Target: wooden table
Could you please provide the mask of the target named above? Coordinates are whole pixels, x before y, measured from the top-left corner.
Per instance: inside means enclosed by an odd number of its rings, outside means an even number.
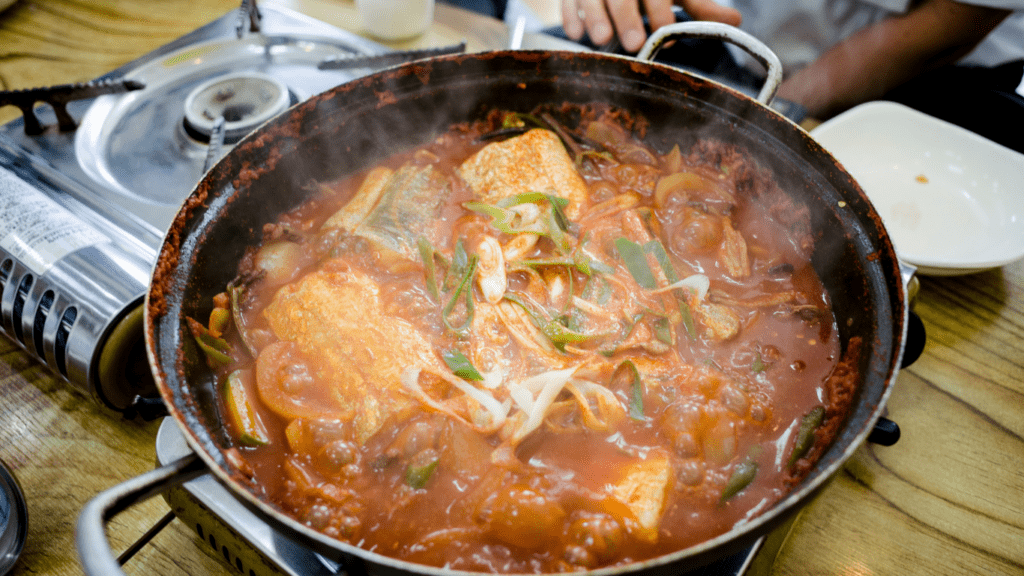
[[[929,333],[924,355],[911,367],[901,372],[889,404],[889,416],[902,428],[902,439],[893,447],[864,446],[801,515],[771,568],[773,575],[1023,574],[1024,570],[1024,262],[966,277],[923,278],[916,307]],[[28,541],[14,574],[80,574],[74,547],[74,524],[81,507],[97,492],[154,468],[156,423],[122,420],[77,394],[6,337],[0,339],[0,457],[13,467],[27,495],[30,519]],[[0,88],[25,88],[93,79],[238,7],[234,0],[21,0],[0,16]],[[232,569],[185,525],[175,519],[126,565],[128,574],[234,574]],[[465,38],[474,50],[508,38],[504,25],[439,5],[435,26],[427,34],[402,46],[438,45]],[[117,517],[108,531],[115,550],[124,550],[168,511],[163,499],[155,498]],[[358,32],[359,20],[350,1],[269,1]],[[17,117],[16,109],[0,109],[0,122]]]

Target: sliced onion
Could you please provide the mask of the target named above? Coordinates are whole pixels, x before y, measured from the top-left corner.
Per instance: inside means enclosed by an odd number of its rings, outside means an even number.
[[[518,228],[522,230],[537,233],[542,233],[546,231],[542,220],[540,207],[534,203],[524,203],[509,207],[508,210],[516,213],[519,218]]]
[[[481,376],[484,378],[479,382],[483,387],[492,390],[496,389],[502,385],[503,379],[502,371],[500,367],[496,367],[492,370],[488,371],[481,371]]]
[[[419,377],[423,370],[416,368],[405,368],[400,377],[401,383],[414,397],[435,410],[450,416],[478,431],[484,433],[491,433],[498,430],[504,425],[508,412],[509,407],[503,404],[489,394],[449,374],[430,371],[432,373],[448,382],[474,400],[490,414],[490,422],[485,425],[475,422],[471,422],[445,404],[432,398],[419,384]]]
[[[601,385],[585,380],[571,379],[566,387],[573,395],[580,406],[584,425],[594,431],[606,432],[611,429],[611,411],[616,412],[618,416],[624,416],[626,412],[620,401],[611,390]],[[597,400],[598,412],[607,413],[603,418],[592,410],[589,403],[589,397],[593,397]]]
[[[710,285],[710,281],[708,277],[702,274],[695,274],[667,286],[651,291],[653,293],[660,293],[673,290],[679,288],[686,289],[692,294],[696,296],[698,301],[703,301],[709,291]]]
[[[519,384],[513,383],[508,388],[511,399],[515,402],[518,408],[525,413],[529,413],[533,407],[534,401],[533,394],[528,390]]]
[[[539,389],[530,411],[527,415],[527,419],[520,428],[513,433],[510,442],[514,445],[538,428],[542,424],[548,409],[579,367],[577,366],[572,368],[542,373],[521,382],[522,386],[527,389]]]
[[[298,244],[284,240],[269,243],[262,247],[257,253],[254,259],[254,266],[265,274],[264,280],[272,285],[284,284],[293,280],[301,269],[306,263],[302,247]]]
[[[447,377],[443,374],[438,374],[443,378],[468,396],[475,400],[491,414],[491,423],[486,427],[496,429],[500,428],[503,424],[507,415],[507,411],[501,402],[485,391],[481,390],[462,380],[455,377]]]

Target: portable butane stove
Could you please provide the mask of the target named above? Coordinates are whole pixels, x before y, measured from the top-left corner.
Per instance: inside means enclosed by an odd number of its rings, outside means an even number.
[[[447,48],[397,53],[356,35],[285,9],[257,8],[251,1],[238,10],[90,83],[0,93],[0,104],[21,106],[24,117],[0,127],[0,284],[3,331],[70,383],[112,410],[132,413],[146,407],[138,402],[157,397],[142,346],[141,305],[162,238],[177,210],[207,170],[237,140],[293,104],[394,61],[453,51]]]
[[[209,167],[237,140],[296,102],[394,62],[395,53],[371,41],[294,12],[244,2],[242,8],[90,83],[2,93],[0,103],[19,105],[25,116],[0,127],[0,330],[72,385],[99,403],[130,418],[158,411],[160,403],[144,352],[142,329],[142,302],[164,233],[180,206]],[[165,496],[174,513],[241,574],[319,575],[344,573],[343,567],[284,537],[255,516],[209,475],[172,490]],[[769,567],[786,530],[781,530],[745,551],[699,572],[703,574],[755,574]],[[189,450],[174,422],[168,418],[160,428],[156,449],[161,466],[186,454]],[[407,54],[408,59],[431,55],[430,50]]]

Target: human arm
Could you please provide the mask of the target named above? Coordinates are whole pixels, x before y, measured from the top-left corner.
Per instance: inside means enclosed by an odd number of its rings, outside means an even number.
[[[569,38],[579,41],[585,30],[594,44],[601,45],[607,43],[616,33],[625,51],[637,52],[647,39],[640,10],[641,2],[652,30],[675,22],[675,16],[672,10],[672,0],[562,0],[563,28]],[[742,17],[737,10],[719,5],[713,0],[679,0],[679,4],[693,19],[716,21],[738,26]]]
[[[787,78],[780,87],[778,96],[803,105],[813,117],[826,118],[862,102],[878,98],[897,86],[923,72],[954,62],[973,50],[1011,11],[960,3],[953,0],[923,0],[906,13],[888,18],[860,30],[828,50],[816,60]]]

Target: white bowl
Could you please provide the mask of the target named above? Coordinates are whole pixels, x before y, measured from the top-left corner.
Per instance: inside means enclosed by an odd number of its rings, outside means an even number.
[[[997,144],[974,133],[896,103],[872,102],[855,107],[811,130],[812,136],[841,163],[862,187],[881,217],[900,259],[915,266],[921,275],[949,275],[966,274],[1002,266],[1024,257],[1024,155]]]

